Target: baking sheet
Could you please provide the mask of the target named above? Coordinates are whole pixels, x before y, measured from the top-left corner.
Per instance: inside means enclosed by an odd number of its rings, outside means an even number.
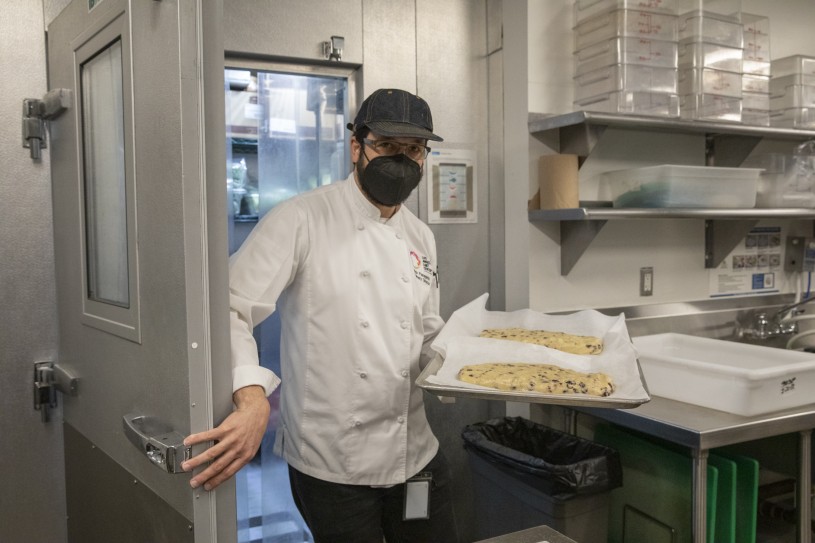
[[[550,315],[530,310],[507,312],[486,311],[487,293],[456,310],[431,346],[437,355],[420,374],[415,383],[420,387],[441,396],[459,396],[524,402],[582,406],[627,408],[636,406],[651,400],[622,314],[615,317],[605,315],[593,310],[585,310],[566,315]],[[615,382],[615,390],[610,396],[602,397],[579,394],[548,394],[525,391],[503,391],[459,381],[457,376],[461,366],[489,362],[512,362],[552,364],[582,372],[604,372]],[[504,340],[477,337],[483,329],[517,327],[558,331],[574,334],[601,337],[605,346],[603,352],[596,355],[575,355],[542,346]]]

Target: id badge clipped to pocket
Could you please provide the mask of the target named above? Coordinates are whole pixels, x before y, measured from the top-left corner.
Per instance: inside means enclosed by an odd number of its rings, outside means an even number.
[[[429,506],[430,492],[432,484],[432,473],[426,472],[421,472],[406,481],[405,486],[403,520],[430,519]]]

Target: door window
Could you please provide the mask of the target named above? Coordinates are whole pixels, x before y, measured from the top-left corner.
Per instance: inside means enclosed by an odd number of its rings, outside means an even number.
[[[118,40],[81,65],[83,144],[84,156],[85,214],[87,257],[87,298],[127,308],[130,304],[126,207],[122,75],[122,42]]]
[[[349,75],[264,69],[233,69],[225,70],[227,141],[227,182],[230,219],[230,252],[237,250],[260,218],[278,204],[295,195],[347,177],[351,169],[349,152],[350,132],[346,129],[353,85],[349,85]],[[257,457],[236,475],[239,539],[241,543],[255,542],[314,541],[291,498],[286,461],[272,453],[279,413],[279,389],[270,397],[271,409],[270,423]],[[280,375],[280,322],[276,312],[254,330],[261,364]]]
[[[134,146],[132,134],[133,108],[131,86],[130,41],[126,15],[122,13],[75,50],[74,79],[78,81],[79,175],[81,184],[82,258],[82,323],[136,342],[141,342],[139,315],[139,293],[137,275],[135,201]]]

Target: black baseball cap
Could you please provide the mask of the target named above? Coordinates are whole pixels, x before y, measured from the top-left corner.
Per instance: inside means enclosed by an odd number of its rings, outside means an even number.
[[[360,107],[354,122],[348,124],[347,128],[355,132],[361,128],[367,127],[372,131],[383,136],[396,137],[410,137],[436,141],[444,140],[433,133],[433,123],[430,109],[426,101],[419,97],[406,91],[398,89],[380,89],[375,91],[364,100]]]

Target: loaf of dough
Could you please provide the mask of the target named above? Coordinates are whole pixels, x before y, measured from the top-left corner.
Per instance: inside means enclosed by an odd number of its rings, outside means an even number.
[[[494,362],[463,366],[459,372],[458,379],[465,382],[508,391],[528,391],[553,394],[581,394],[606,397],[612,394],[614,387],[612,379],[604,373],[584,373],[548,364],[534,364],[511,362]]]
[[[582,336],[553,331],[541,330],[534,330],[523,328],[497,328],[495,329],[486,329],[481,332],[480,337],[509,340],[540,345],[574,354],[600,354],[604,348],[602,339],[592,336]]]

